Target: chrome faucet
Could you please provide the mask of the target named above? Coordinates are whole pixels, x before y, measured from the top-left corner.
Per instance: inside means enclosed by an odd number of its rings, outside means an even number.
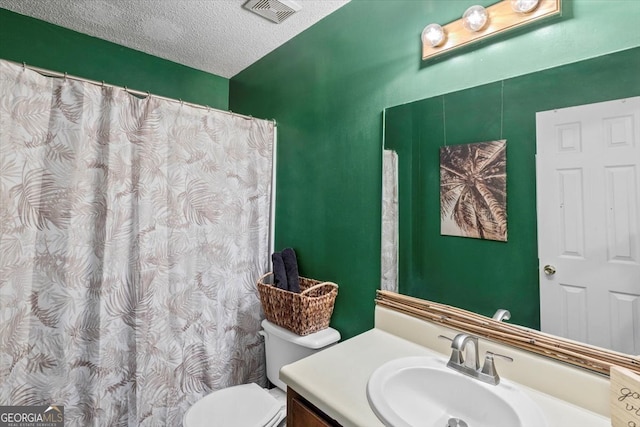
[[[480,368],[479,361],[478,338],[464,333],[460,333],[453,338],[451,346],[452,352],[447,367],[489,384],[496,385],[501,381],[495,367],[494,358],[498,357],[511,362],[514,360],[511,357],[498,354],[487,351],[482,369]],[[440,338],[451,339],[441,335]]]
[[[501,321],[510,319],[511,314],[508,310],[504,309],[498,309],[494,314],[492,318],[494,320]]]
[[[474,372],[479,370],[478,338],[463,333],[456,335],[451,344],[452,352],[450,359],[447,366],[451,367],[458,366]]]

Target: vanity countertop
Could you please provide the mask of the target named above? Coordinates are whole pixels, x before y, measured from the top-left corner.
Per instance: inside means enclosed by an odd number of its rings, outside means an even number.
[[[282,367],[279,378],[344,427],[358,426],[363,427],[383,426],[369,406],[366,393],[366,387],[369,377],[379,366],[393,359],[410,356],[435,356],[446,358],[447,356],[378,328],[375,328],[292,364]],[[522,388],[543,410],[549,422],[549,427],[610,427],[610,418],[520,384]]]

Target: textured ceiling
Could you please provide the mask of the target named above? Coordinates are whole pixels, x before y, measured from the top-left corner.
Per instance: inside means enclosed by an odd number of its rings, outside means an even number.
[[[302,9],[279,24],[274,23],[243,8],[244,0],[0,0],[0,7],[166,59],[226,78],[230,78],[290,39],[349,2],[349,0],[294,0]]]

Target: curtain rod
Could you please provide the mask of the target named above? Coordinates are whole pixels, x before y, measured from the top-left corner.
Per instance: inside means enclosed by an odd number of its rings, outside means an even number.
[[[249,120],[255,119],[253,116],[240,114],[230,111],[222,110],[203,105],[186,102],[180,99],[176,100],[176,99],[153,94],[146,92],[110,84],[76,76],[74,76],[43,68],[29,65],[24,62],[20,63],[9,60],[4,60],[15,65],[31,70],[47,77],[64,78],[88,83],[96,86],[107,87],[123,90],[130,94],[143,97],[152,97],[171,102],[175,102],[195,108],[201,109],[212,110]],[[272,119],[272,121],[276,127],[277,125],[276,119]]]

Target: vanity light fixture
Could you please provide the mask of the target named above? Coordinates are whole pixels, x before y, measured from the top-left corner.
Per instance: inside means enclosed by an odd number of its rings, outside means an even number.
[[[422,40],[422,59],[426,60],[451,51],[455,49],[490,37],[508,30],[524,26],[545,18],[561,15],[561,0],[502,0],[486,8],[478,5],[472,6],[466,10],[462,18],[443,26],[433,23],[424,28],[421,36]]]

